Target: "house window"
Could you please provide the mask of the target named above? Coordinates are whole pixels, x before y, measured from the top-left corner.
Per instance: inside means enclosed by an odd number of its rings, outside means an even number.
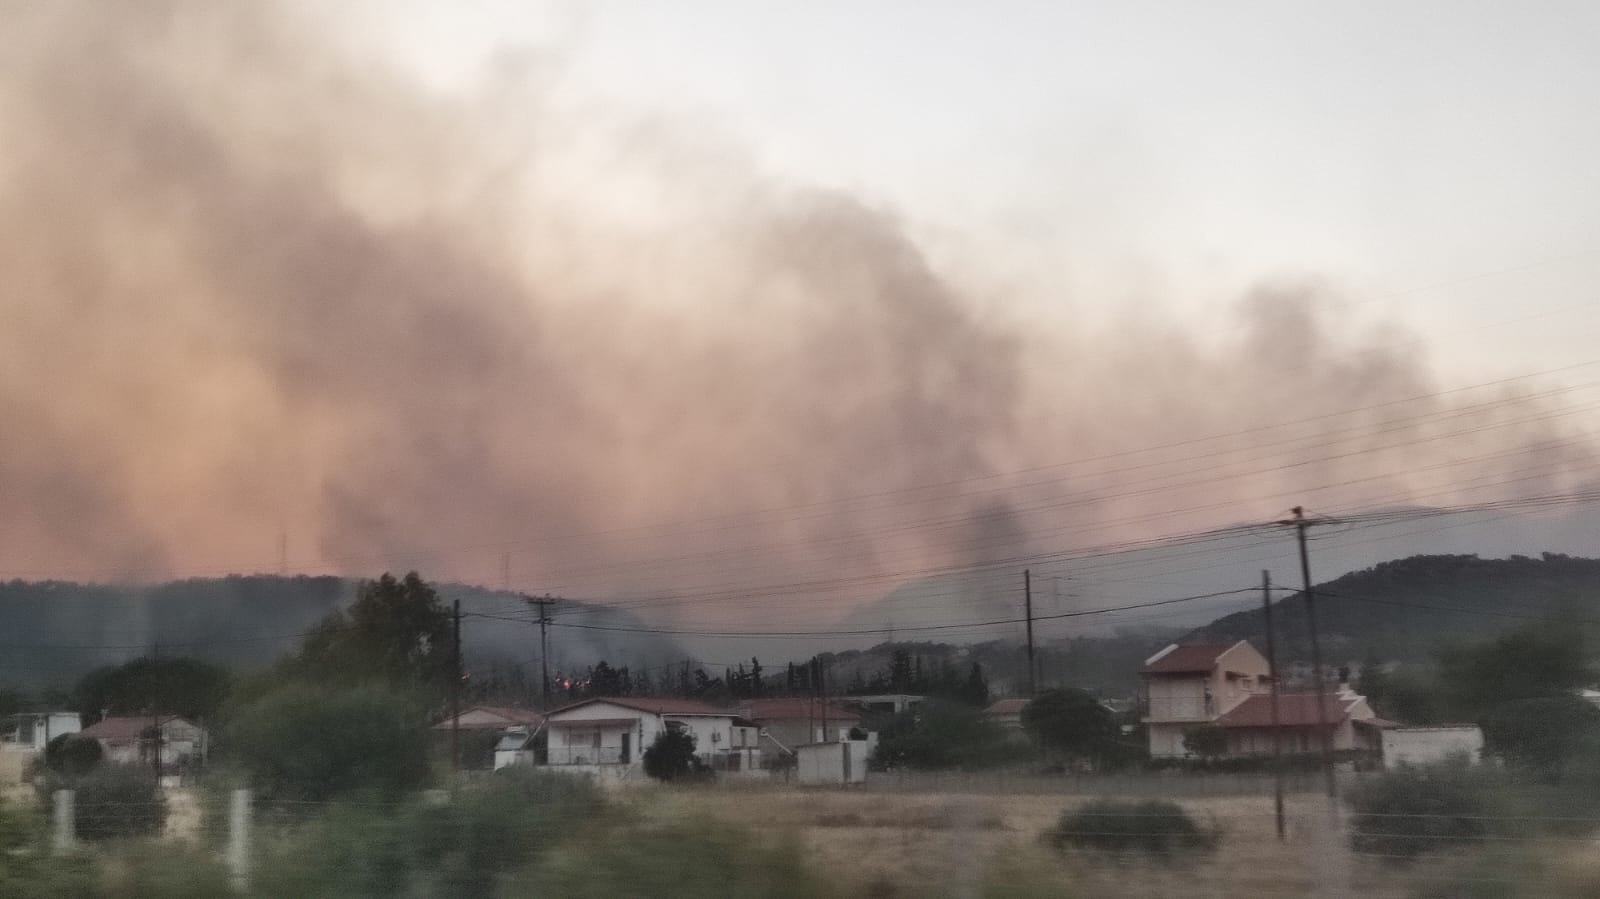
[[[596,749],[601,748],[602,736],[601,732],[597,731],[593,733],[592,740],[592,747]]]

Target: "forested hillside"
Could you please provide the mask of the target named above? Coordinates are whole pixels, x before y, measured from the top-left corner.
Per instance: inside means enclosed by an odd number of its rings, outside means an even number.
[[[0,585],[0,685],[39,686],[67,684],[94,668],[153,653],[196,656],[240,667],[262,666],[297,646],[304,632],[327,614],[352,600],[357,581],[338,577],[231,576],[226,578],[194,579],[143,586],[114,586],[56,582],[11,581]],[[578,669],[603,659],[639,666],[681,660],[687,653],[665,636],[593,629],[639,625],[631,613],[565,601],[553,613],[558,621],[583,627],[552,627],[552,666]],[[518,595],[443,583],[438,588],[445,602],[460,598],[464,612],[463,639],[468,668],[526,666],[538,656],[537,618]]]
[[[1589,631],[1600,617],[1600,560],[1547,553],[1540,557],[1517,556],[1491,560],[1472,555],[1424,555],[1387,562],[1318,585],[1317,620],[1323,636],[1324,656],[1329,662],[1352,662],[1371,657],[1386,660],[1422,660],[1442,645],[1480,640],[1516,627],[1544,621]],[[1304,598],[1296,592],[1275,603],[1275,627],[1283,661],[1301,661],[1308,657],[1308,631]],[[1231,614],[1193,632],[1186,639],[1212,641],[1250,639],[1259,643],[1265,635],[1259,610]]]

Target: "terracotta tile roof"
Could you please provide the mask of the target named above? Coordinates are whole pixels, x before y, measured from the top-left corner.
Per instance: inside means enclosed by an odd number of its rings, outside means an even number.
[[[1025,698],[1009,698],[996,701],[984,710],[985,716],[1001,716],[1020,715],[1024,708],[1029,704],[1030,700]]]
[[[610,697],[596,697],[572,703],[550,711],[546,718],[590,704],[600,702],[651,714],[723,717],[737,717],[734,711],[691,700],[670,698]]]
[[[1150,658],[1140,670],[1140,674],[1162,674],[1207,673],[1213,669],[1218,658],[1238,644],[1237,642],[1228,644],[1216,643],[1175,644]]]
[[[104,740],[128,740],[137,739],[154,724],[153,716],[108,716],[97,723],[81,731],[80,736],[88,738]],[[165,725],[172,722],[185,720],[169,714],[160,718],[161,725]]]
[[[740,707],[744,716],[756,721],[795,720],[831,720],[859,722],[862,715],[858,712],[835,703],[803,697],[752,699]]]
[[[478,705],[461,711],[461,716],[465,717],[474,712],[486,712],[501,719],[501,723],[464,723],[460,726],[465,730],[480,729],[496,729],[506,726],[520,725],[525,726],[534,726],[543,722],[544,716],[537,711],[514,707],[499,707]],[[447,718],[433,727],[437,730],[451,730],[452,718]]]
[[[638,718],[602,718],[600,719],[575,719],[549,722],[551,729],[603,728],[623,726],[631,726],[638,722]]]
[[[1272,724],[1271,698],[1269,694],[1257,694],[1250,697],[1216,720],[1217,725],[1227,728],[1270,728]],[[1316,694],[1307,693],[1288,693],[1279,696],[1279,726],[1316,726],[1319,722]],[[1360,701],[1360,697],[1343,697],[1337,694],[1326,694],[1321,697],[1329,724],[1338,724],[1348,716],[1352,707]]]

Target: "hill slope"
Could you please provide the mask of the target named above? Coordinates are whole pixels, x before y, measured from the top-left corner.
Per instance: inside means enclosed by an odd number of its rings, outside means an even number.
[[[1317,619],[1323,636],[1323,656],[1330,664],[1356,662],[1368,656],[1386,660],[1424,659],[1442,643],[1477,641],[1510,629],[1540,621],[1565,622],[1573,627],[1600,617],[1600,560],[1545,553],[1542,557],[1515,556],[1490,560],[1473,555],[1421,555],[1377,564],[1318,585]],[[1310,653],[1304,596],[1298,593],[1274,603],[1275,625],[1283,661],[1303,661]],[[1265,634],[1259,609],[1227,615],[1191,632],[1185,639],[1212,641],[1249,639],[1261,646]]]
[[[242,667],[263,665],[296,647],[304,630],[352,598],[358,581],[336,577],[233,576],[222,578],[185,580],[147,586],[120,586],[14,581],[0,585],[0,684],[30,686],[68,683],[90,670],[158,650],[176,654],[195,655]],[[445,603],[460,598],[464,612],[497,615],[502,618],[467,617],[463,625],[464,654],[470,667],[491,662],[525,663],[538,657],[538,631],[523,601],[517,595],[445,583],[437,586]],[[551,666],[577,668],[605,658],[614,664],[653,665],[684,659],[686,653],[672,641],[657,635],[552,627]],[[582,603],[563,602],[558,620],[572,624],[635,628],[641,623],[630,613]]]

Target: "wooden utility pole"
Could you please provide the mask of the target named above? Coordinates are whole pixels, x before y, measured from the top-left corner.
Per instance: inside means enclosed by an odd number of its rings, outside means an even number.
[[[1282,761],[1282,737],[1280,725],[1279,683],[1273,622],[1270,571],[1262,570],[1262,599],[1267,652],[1269,667],[1270,700],[1273,748],[1274,798],[1276,830],[1280,842],[1284,840],[1286,835],[1284,811],[1284,773]]]
[[[1309,523],[1305,518],[1303,508],[1298,506],[1292,509],[1293,519],[1289,522],[1296,528],[1309,634],[1311,643],[1313,685],[1316,696],[1317,723],[1320,734],[1327,796],[1335,799],[1337,792],[1333,755],[1333,735],[1328,718],[1326,688],[1321,655],[1315,597],[1308,561],[1307,534]]]
[[[1026,629],[1029,697],[1037,696],[1037,683],[1035,659],[1035,651],[1033,631],[1033,614],[1031,596],[1031,573],[1030,569],[1024,569],[1024,576]]]
[[[450,746],[453,771],[460,771],[460,696],[463,673],[461,638],[461,618],[460,599],[453,601],[453,645],[450,696],[452,721],[450,733]]]
[[[540,652],[542,683],[542,701],[544,710],[548,711],[551,706],[551,694],[548,661],[548,625],[550,621],[546,608],[556,601],[551,597],[534,597],[524,596],[524,600],[537,607],[540,632]]]

